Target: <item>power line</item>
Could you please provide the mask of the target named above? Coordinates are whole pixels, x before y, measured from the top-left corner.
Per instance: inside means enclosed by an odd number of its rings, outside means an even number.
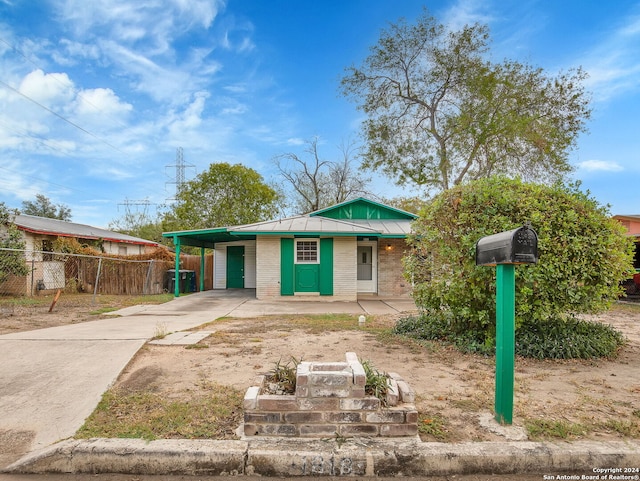
[[[103,139],[70,120],[61,115],[30,97],[21,92],[17,89],[8,84],[2,80],[0,80],[0,83],[10,90],[37,105],[50,113],[55,116],[94,138],[100,142],[108,146],[118,152],[126,156],[126,154],[112,144]]]
[[[52,144],[51,144],[49,140],[38,137],[32,135],[26,130],[18,127],[14,125],[10,125],[1,118],[0,119],[0,124],[3,124],[7,130],[13,132],[13,134],[21,138],[27,139],[39,144],[52,150],[53,151],[57,151],[63,154],[68,154],[68,151],[63,150]]]
[[[71,85],[61,81],[57,76],[51,74],[50,78],[57,82],[64,87],[71,88],[77,97],[87,104],[94,108],[98,112],[116,121],[121,126],[126,128],[127,125],[105,113],[104,111],[80,94],[78,90]],[[21,50],[17,47],[1,37],[0,38],[0,42],[5,44],[19,55],[26,61],[38,69],[42,71],[46,75],[47,73],[44,68],[43,68],[32,60]]]
[[[148,209],[150,205],[156,206],[156,203],[151,203],[148,198],[140,200],[132,200],[125,198],[124,202],[118,204],[118,206],[125,206],[125,213],[127,216],[131,216],[131,206],[143,206],[142,212],[142,216],[146,217],[148,213]]]

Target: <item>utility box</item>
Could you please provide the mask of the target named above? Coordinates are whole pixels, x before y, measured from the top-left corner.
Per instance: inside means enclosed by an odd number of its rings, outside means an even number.
[[[519,228],[484,237],[479,240],[476,244],[476,265],[481,266],[495,266],[498,264],[535,264],[538,260],[537,234],[529,225],[525,225]]]

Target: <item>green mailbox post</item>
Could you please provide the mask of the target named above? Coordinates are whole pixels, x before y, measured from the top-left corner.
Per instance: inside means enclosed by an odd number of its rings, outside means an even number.
[[[534,264],[538,261],[537,240],[537,233],[527,224],[522,227],[481,238],[476,245],[476,266],[496,266],[496,372],[495,395],[495,419],[502,424],[512,424],[513,409],[515,343],[515,264]]]

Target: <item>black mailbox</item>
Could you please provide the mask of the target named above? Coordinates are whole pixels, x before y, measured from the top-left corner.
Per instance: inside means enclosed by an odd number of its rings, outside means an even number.
[[[519,228],[484,237],[479,240],[476,244],[476,265],[481,266],[494,266],[497,264],[536,264],[538,259],[537,240],[537,234],[529,225],[525,225]]]

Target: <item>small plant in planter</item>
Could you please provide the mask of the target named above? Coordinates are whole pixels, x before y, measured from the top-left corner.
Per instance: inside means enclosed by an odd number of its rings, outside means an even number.
[[[295,394],[296,388],[297,367],[303,359],[297,359],[292,356],[290,360],[283,364],[281,359],[277,361],[273,369],[268,372],[265,377],[265,388],[269,394]]]
[[[376,369],[374,367],[370,361],[366,360],[360,360],[365,372],[366,377],[365,388],[365,393],[374,396],[380,400],[383,406],[387,405],[386,398],[389,387],[389,376],[385,373],[381,373]]]

